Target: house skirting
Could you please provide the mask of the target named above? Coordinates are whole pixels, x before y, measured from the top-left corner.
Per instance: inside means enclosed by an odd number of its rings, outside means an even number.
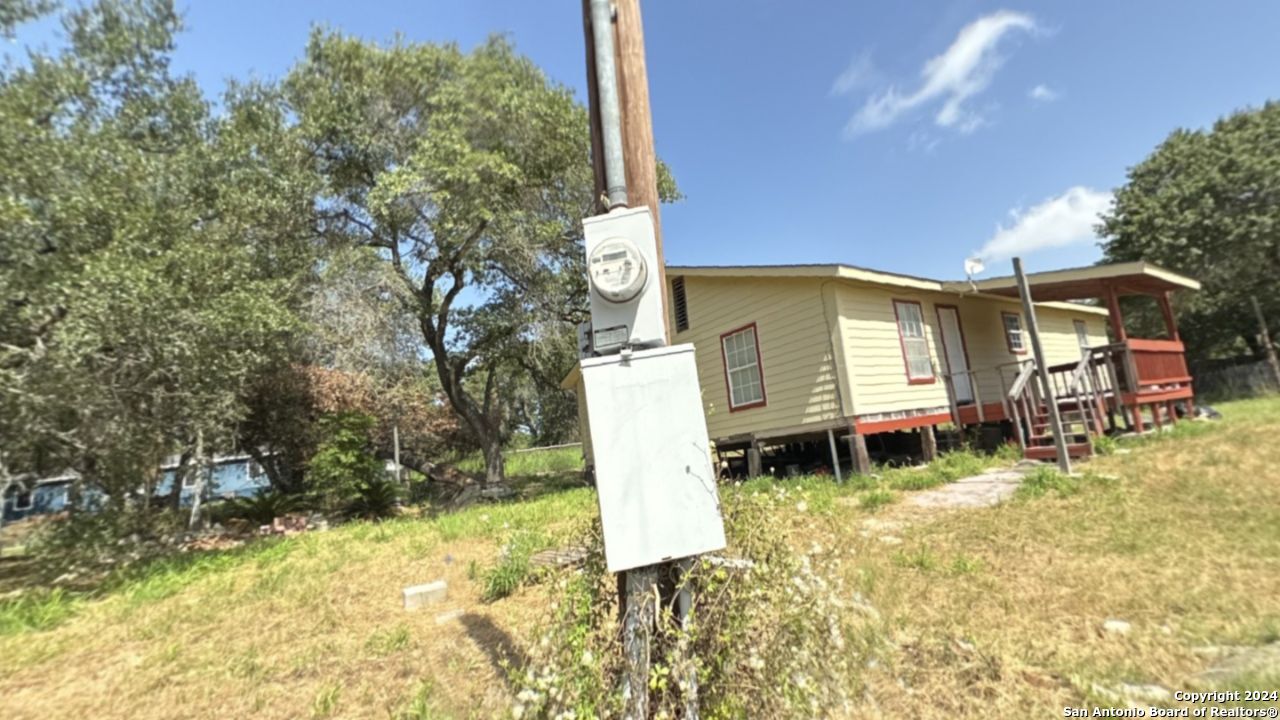
[[[951,411],[946,407],[934,407],[887,413],[879,413],[856,416],[853,423],[855,432],[862,435],[870,435],[879,433],[918,428],[952,422]]]

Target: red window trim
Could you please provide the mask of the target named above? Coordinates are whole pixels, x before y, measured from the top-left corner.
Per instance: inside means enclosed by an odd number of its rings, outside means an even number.
[[[1001,328],[1005,338],[1008,351],[1014,355],[1025,355],[1028,353],[1026,331],[1021,314],[1007,311],[1001,311]],[[1004,319],[1007,316],[1015,317],[1018,321],[1019,332],[1022,333],[1023,346],[1023,350],[1015,350],[1012,344],[1009,331]]]
[[[948,356],[945,335],[942,325],[940,310],[946,308],[951,309],[955,311],[958,330],[960,334],[962,349],[962,353],[965,359],[967,367],[972,370],[971,360],[967,347],[967,339],[965,335],[959,307],[953,304],[941,304],[935,303],[935,313],[938,317],[938,331],[943,350],[943,358],[948,373],[953,372]]]
[[[927,325],[921,301],[896,298],[891,298],[895,317],[895,327],[897,331],[900,343],[900,348],[904,362],[904,370],[909,385],[932,384],[936,382],[936,374],[933,370],[931,361],[931,375],[927,378],[912,378],[910,374],[910,364],[905,348],[905,340],[903,336],[898,309],[898,303],[916,305],[920,312],[921,323],[925,330],[926,349],[928,349],[927,336]]]
[[[762,356],[760,350],[758,324],[754,321],[721,334],[719,343],[722,355],[722,368],[725,382],[727,403],[731,412],[735,412],[760,407],[767,406],[767,395]],[[753,338],[757,355],[757,367],[761,388],[761,400],[734,406],[728,373],[727,360],[727,354],[725,353],[724,340],[729,336],[749,330],[753,330]]]

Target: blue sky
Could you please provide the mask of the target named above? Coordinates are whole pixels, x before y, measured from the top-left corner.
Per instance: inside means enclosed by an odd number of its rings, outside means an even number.
[[[1280,2],[1122,2],[995,4],[983,2],[812,2],[801,0],[650,0],[643,4],[657,151],[671,165],[688,199],[662,212],[667,260],[673,264],[737,264],[841,262],[928,276],[960,277],[964,258],[983,249],[990,273],[1009,271],[1008,254],[1020,251],[1031,270],[1085,264],[1101,256],[1088,229],[1129,166],[1139,161],[1175,127],[1203,127],[1227,112],[1280,96]],[[193,0],[184,7],[190,31],[179,38],[176,67],[194,74],[212,95],[227,77],[280,77],[301,54],[310,25],[318,23],[378,41],[400,33],[412,40],[453,41],[469,48],[494,31],[506,34],[553,78],[585,94],[580,6],[578,0],[366,0],[362,2],[279,0]],[[19,39],[47,36],[48,26],[26,29]]]

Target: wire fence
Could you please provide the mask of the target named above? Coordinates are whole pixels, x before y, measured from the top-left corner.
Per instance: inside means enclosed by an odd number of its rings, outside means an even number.
[[[1217,401],[1255,397],[1271,394],[1280,393],[1280,386],[1268,362],[1251,358],[1245,358],[1237,361],[1200,369],[1194,372],[1194,385],[1197,397],[1209,401]]]

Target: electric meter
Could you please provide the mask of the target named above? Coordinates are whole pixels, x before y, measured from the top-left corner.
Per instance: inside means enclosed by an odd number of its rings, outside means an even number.
[[[592,287],[602,298],[614,303],[623,303],[631,301],[643,290],[647,279],[647,269],[645,261],[635,243],[625,238],[618,237],[606,240],[595,247],[589,258],[589,276]]]
[[[607,355],[628,348],[636,349],[657,347],[666,345],[662,297],[663,289],[658,284],[659,270],[653,219],[647,207],[617,209],[605,214],[584,219],[583,224],[588,277],[591,290],[589,294],[592,332],[592,350],[597,354]]]

